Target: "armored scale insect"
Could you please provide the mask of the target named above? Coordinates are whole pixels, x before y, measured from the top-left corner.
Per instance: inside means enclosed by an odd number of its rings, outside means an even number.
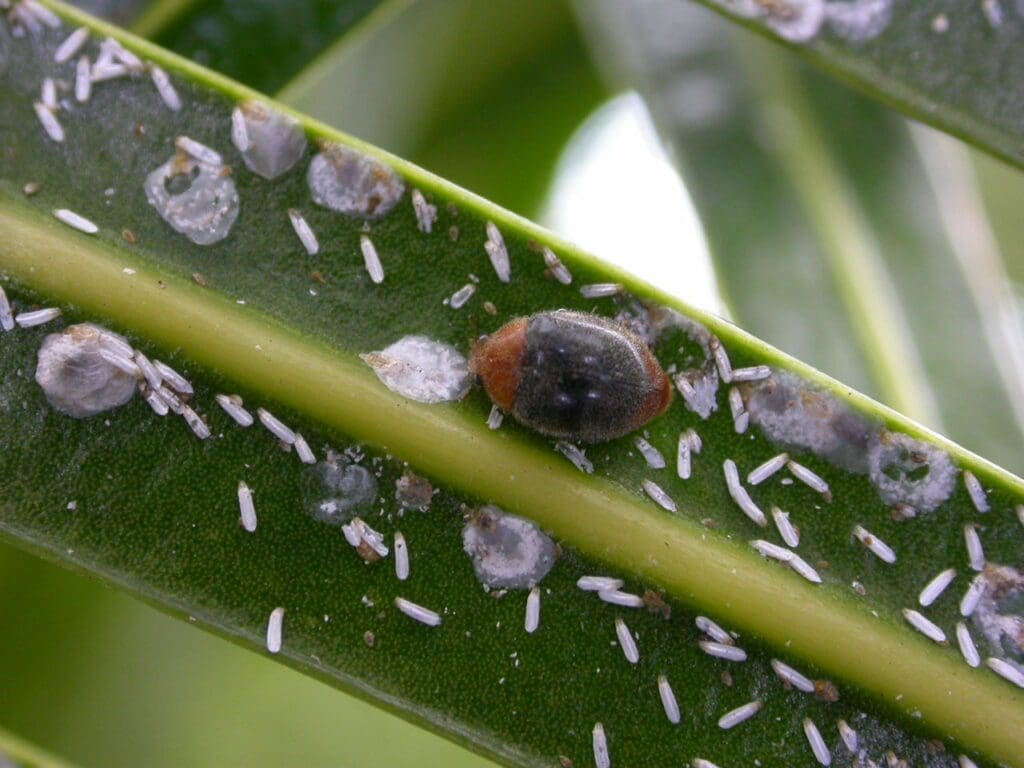
[[[479,377],[491,401],[523,424],[547,436],[584,442],[600,442],[615,439],[635,430],[666,410],[672,398],[671,382],[642,340],[613,320],[569,310],[555,310],[512,320],[493,334],[476,341],[471,352],[470,371]]]

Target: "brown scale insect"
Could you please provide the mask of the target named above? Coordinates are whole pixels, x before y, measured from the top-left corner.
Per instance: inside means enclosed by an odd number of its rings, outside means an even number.
[[[479,339],[473,346],[469,360],[470,371],[479,377],[492,402],[526,426],[551,437],[590,443],[608,441],[632,432],[664,412],[672,400],[671,382],[645,344],[636,335],[610,319],[570,310],[556,310],[514,319],[493,334]]]

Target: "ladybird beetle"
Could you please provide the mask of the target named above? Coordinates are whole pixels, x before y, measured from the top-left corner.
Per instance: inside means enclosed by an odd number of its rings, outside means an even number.
[[[555,310],[514,319],[489,336],[482,337],[472,347],[469,368],[478,377],[491,400],[519,422],[547,436],[583,442],[601,442],[618,438],[644,425],[667,409],[672,397],[671,382],[642,340],[618,323],[605,318],[571,310]]]

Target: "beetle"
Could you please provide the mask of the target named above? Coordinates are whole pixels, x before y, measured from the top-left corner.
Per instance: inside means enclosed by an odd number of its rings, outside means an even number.
[[[643,340],[614,320],[571,310],[559,309],[513,319],[489,336],[480,337],[472,346],[469,368],[479,379],[492,402],[526,426],[551,437],[589,443],[609,441],[632,432],[665,411],[672,400],[671,382]]]

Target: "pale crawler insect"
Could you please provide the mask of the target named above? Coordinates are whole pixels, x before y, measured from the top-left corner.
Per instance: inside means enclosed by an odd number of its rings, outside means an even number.
[[[985,561],[985,556],[981,540],[975,525],[969,523],[964,526],[963,530],[968,559],[971,569],[979,572],[984,569]]]
[[[642,608],[645,604],[642,596],[638,595],[617,590],[603,590],[598,592],[598,598],[604,602],[622,607],[633,608]]]
[[[956,568],[948,568],[935,576],[920,592],[918,602],[923,607],[927,607],[933,604],[937,600],[956,577]]]
[[[257,415],[263,426],[282,442],[289,445],[295,444],[295,432],[270,412],[261,407],[257,409]]]
[[[489,221],[486,224],[487,239],[483,245],[493,268],[500,282],[509,283],[511,279],[511,264],[508,250],[500,231],[493,222]]]
[[[228,415],[239,425],[243,427],[251,426],[254,422],[252,414],[243,407],[242,399],[236,395],[231,395],[217,394],[214,399]]]
[[[986,513],[990,511],[990,504],[988,500],[987,495],[981,483],[972,471],[966,470],[963,473],[964,483],[970,498],[977,511],[981,513]]]
[[[787,453],[781,453],[764,462],[749,473],[747,477],[748,484],[753,485],[758,485],[768,479],[782,469],[787,464],[789,457]]]
[[[505,513],[494,505],[488,505],[472,513],[463,529],[462,537],[464,551],[471,557],[476,575],[486,589],[523,589],[532,587],[541,581],[554,565],[556,554],[555,543],[533,523],[527,519]]]
[[[668,680],[665,675],[658,675],[658,686],[659,696],[668,721],[674,725],[679,723],[681,719],[681,715],[678,703],[673,690]]]
[[[618,643],[627,661],[632,664],[637,664],[639,661],[639,651],[634,638],[625,622],[620,618],[615,618],[615,626]]]
[[[747,659],[747,655],[744,650],[734,645],[730,645],[711,641],[699,641],[698,644],[703,652],[713,657],[733,662],[742,662]]]
[[[784,511],[777,507],[772,507],[771,511],[772,517],[780,536],[787,545],[794,548],[799,546],[800,540],[799,530],[791,522],[789,513]]]
[[[18,312],[14,319],[14,323],[20,328],[34,328],[53,321],[60,316],[60,307],[50,306],[42,309],[34,309],[28,312]]]
[[[550,274],[560,283],[564,285],[568,285],[572,283],[572,277],[571,273],[554,252],[549,247],[544,247],[542,251],[544,262]]]
[[[441,626],[442,621],[441,616],[436,612],[432,610],[401,597],[395,597],[394,602],[400,612],[418,622],[433,627]]]
[[[76,418],[86,418],[127,403],[136,392],[137,379],[104,357],[103,351],[111,351],[112,332],[91,324],[70,325],[64,332],[47,335],[39,350],[35,377],[50,404],[59,411]]]
[[[198,245],[211,245],[227,237],[238,215],[240,203],[236,187],[231,175],[222,174],[222,166],[178,154],[147,175],[144,188],[148,201],[171,227]]]
[[[605,730],[601,723],[596,723],[593,728],[592,733],[592,744],[595,766],[597,768],[610,768],[611,764]]]
[[[775,673],[780,680],[798,690],[807,693],[815,693],[815,682],[792,667],[777,659],[772,659],[770,663]]]
[[[577,588],[583,591],[602,592],[620,590],[624,584],[622,580],[617,578],[604,576],[583,576],[578,579],[576,584]]]
[[[843,742],[850,754],[856,754],[858,747],[858,733],[843,719],[837,720],[837,727]]]
[[[905,619],[912,627],[930,639],[939,644],[946,644],[947,639],[944,631],[933,622],[916,610],[904,608],[902,612]]]
[[[96,234],[99,230],[98,226],[90,220],[68,209],[54,209],[53,214],[58,220],[72,228],[87,234]]]
[[[252,533],[257,529],[257,519],[253,497],[251,490],[245,482],[240,480],[238,483],[238,488],[237,493],[240,512],[240,522],[245,531]]]
[[[884,562],[888,564],[894,564],[897,558],[896,554],[890,546],[861,526],[857,525],[854,529],[853,534],[863,545],[877,557]]]
[[[369,365],[380,380],[389,389],[409,399],[426,403],[434,403],[460,400],[470,387],[469,369],[465,359],[454,347],[419,335],[406,336],[382,350],[359,355],[361,359]]]
[[[267,623],[266,634],[266,645],[267,651],[273,654],[280,652],[282,645],[283,622],[285,611],[284,607],[277,607],[272,610],[269,616]]]
[[[385,272],[377,250],[374,244],[368,235],[362,234],[360,237],[360,246],[364,261],[365,268],[373,283],[380,284],[385,279]]]
[[[832,762],[831,752],[824,740],[820,731],[814,721],[806,717],[803,721],[803,729],[807,740],[813,754],[818,763],[824,766],[830,766]]]
[[[541,595],[539,587],[533,586],[530,591],[527,598],[524,621],[524,629],[528,634],[532,634],[539,628],[541,604]]]
[[[306,137],[299,121],[293,117],[274,110],[264,103],[256,101],[246,101],[235,107],[232,113],[232,140],[248,169],[267,180],[275,179],[292,169],[299,161],[305,152],[307,145]]]
[[[404,536],[401,532],[395,532],[394,537],[395,569],[396,577],[399,581],[404,581],[408,579],[410,572],[409,556],[407,543]]]
[[[324,144],[320,153],[313,157],[308,169],[307,180],[314,202],[329,209],[362,219],[378,219],[389,213],[404,195],[404,183],[392,169],[375,159],[365,155],[354,149],[337,144]]]
[[[748,720],[758,713],[762,709],[763,705],[761,701],[755,700],[741,706],[728,712],[718,720],[718,727],[726,731]]]
[[[661,469],[665,467],[666,463],[664,458],[660,451],[655,447],[645,438],[639,436],[634,439],[634,444],[643,457],[648,466],[652,469]]]
[[[291,224],[303,247],[309,255],[314,255],[318,253],[319,249],[319,243],[315,234],[302,214],[298,209],[290,208],[287,212]]]
[[[973,668],[979,667],[981,663],[980,655],[968,628],[965,622],[959,621],[956,625],[956,635],[961,653],[966,663]]]

